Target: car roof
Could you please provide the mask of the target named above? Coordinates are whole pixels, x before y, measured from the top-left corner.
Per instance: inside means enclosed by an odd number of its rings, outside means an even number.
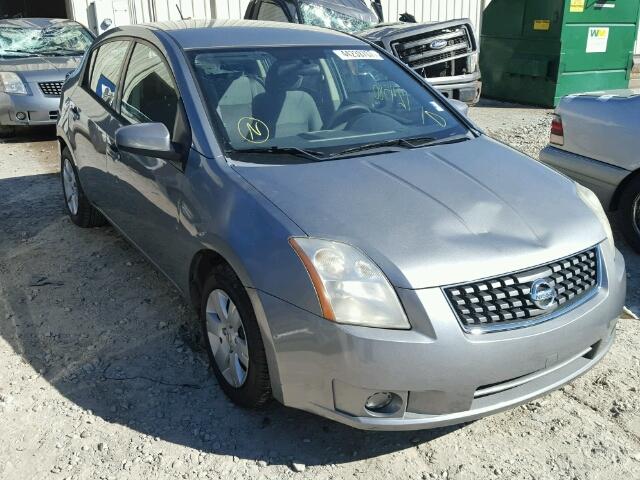
[[[75,25],[81,25],[77,22],[72,20],[59,18],[18,18],[14,19],[0,19],[0,26],[8,26],[20,28],[43,28],[52,26]]]
[[[134,35],[142,29],[149,31],[164,31],[169,35],[184,49],[194,49],[218,47],[256,47],[313,45],[318,46],[366,46],[365,42],[352,36],[332,30],[310,26],[290,23],[244,20],[182,20],[121,27],[116,30],[123,35],[130,34]]]

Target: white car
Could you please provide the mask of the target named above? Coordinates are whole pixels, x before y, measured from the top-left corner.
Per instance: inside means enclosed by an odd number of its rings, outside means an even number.
[[[540,160],[594,191],[605,209],[618,213],[620,227],[626,239],[634,250],[640,252],[640,90],[625,89],[621,90],[570,95],[562,99],[555,112],[551,129],[550,144],[540,153]]]

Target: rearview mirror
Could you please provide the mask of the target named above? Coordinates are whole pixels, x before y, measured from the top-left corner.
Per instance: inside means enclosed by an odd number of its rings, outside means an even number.
[[[117,147],[120,151],[173,161],[181,161],[182,155],[174,147],[171,141],[170,134],[166,126],[161,123],[144,123],[125,126],[118,129],[115,135],[115,142]]]
[[[459,100],[453,99],[448,99],[449,103],[460,113],[466,117],[467,115],[468,117],[469,107],[466,103]]]

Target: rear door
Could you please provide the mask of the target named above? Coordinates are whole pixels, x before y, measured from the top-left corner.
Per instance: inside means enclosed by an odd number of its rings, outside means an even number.
[[[148,156],[118,151],[113,136],[109,134],[107,152],[107,168],[110,174],[113,194],[109,213],[113,220],[136,245],[170,278],[175,278],[176,261],[175,251],[180,243],[179,235],[183,232],[179,224],[178,208],[182,197],[181,190],[184,181],[183,164]],[[120,113],[114,125],[114,131],[121,126],[153,122],[163,123],[172,135],[172,140],[188,149],[191,143],[191,137],[186,121],[186,117],[173,75],[161,53],[150,44],[136,42],[123,78],[120,100]]]
[[[79,171],[80,181],[85,193],[94,204],[104,211],[108,205],[109,191],[106,168],[107,132],[113,131],[116,112],[114,108],[117,88],[124,63],[131,42],[127,40],[112,40],[100,44],[92,50],[80,88],[75,89],[69,103],[70,137],[74,158]]]

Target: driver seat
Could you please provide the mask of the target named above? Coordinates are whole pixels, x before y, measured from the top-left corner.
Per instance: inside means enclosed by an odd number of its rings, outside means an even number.
[[[320,113],[315,101],[310,94],[300,89],[304,77],[314,73],[320,66],[312,64],[306,64],[299,60],[285,61],[274,61],[266,76],[265,83],[265,92],[255,96],[253,103],[253,116],[262,121],[268,126],[271,139],[275,136],[284,137],[320,130],[322,126],[322,121]]]

